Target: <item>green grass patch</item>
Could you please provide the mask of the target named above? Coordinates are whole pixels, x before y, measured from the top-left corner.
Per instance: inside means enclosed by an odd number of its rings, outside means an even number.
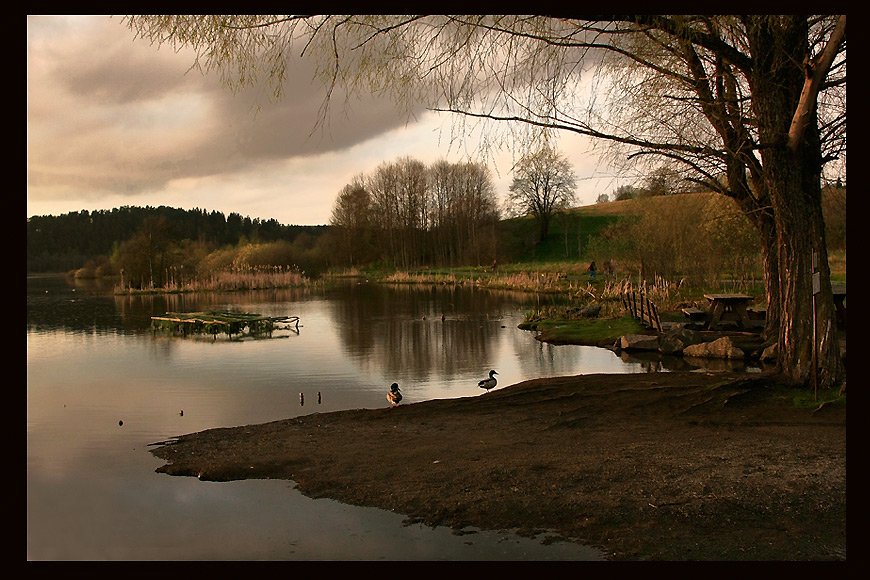
[[[625,315],[619,318],[546,319],[536,320],[527,320],[518,326],[522,329],[540,331],[539,339],[554,344],[576,344],[596,346],[610,346],[623,335],[644,332],[644,327],[636,320],[629,315]]]
[[[813,388],[784,388],[782,393],[794,407],[801,409],[814,410],[823,405],[846,405],[846,393],[840,394],[839,389],[831,389],[821,390],[817,394]]]
[[[803,411],[813,412],[823,408],[846,407],[846,393],[834,388],[821,390],[816,393],[812,385],[796,386],[785,383],[781,376],[766,377],[754,376],[740,382],[751,384],[751,388],[747,391],[729,399],[729,405],[738,400],[744,404],[774,403]]]
[[[621,213],[603,213],[601,203],[596,205],[557,211],[552,216],[547,240],[539,241],[539,223],[533,218],[528,216],[503,220],[500,225],[503,242],[512,258],[511,262],[534,262],[542,264],[570,260],[587,260],[586,251],[590,239],[598,235],[601,230],[620,219]]]

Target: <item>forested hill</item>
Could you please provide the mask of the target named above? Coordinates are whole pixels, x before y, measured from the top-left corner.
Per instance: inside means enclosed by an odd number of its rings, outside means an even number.
[[[114,246],[131,238],[148,218],[165,220],[174,239],[202,241],[219,246],[237,244],[240,239],[267,242],[282,240],[292,242],[301,232],[318,237],[327,226],[283,225],[273,218],[265,221],[231,213],[227,216],[220,212],[201,209],[186,210],[168,207],[137,207],[125,206],[110,210],[80,211],[57,216],[34,216],[27,219],[27,273],[58,272],[78,268],[90,259],[111,254]]]

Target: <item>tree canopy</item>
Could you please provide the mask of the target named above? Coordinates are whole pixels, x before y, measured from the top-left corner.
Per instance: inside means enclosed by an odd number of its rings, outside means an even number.
[[[26,254],[28,272],[66,271],[80,267],[88,260],[111,254],[115,246],[131,238],[148,221],[163,220],[168,228],[167,235],[177,240],[187,239],[206,242],[218,246],[238,244],[241,238],[266,242],[282,240],[292,242],[301,234],[318,235],[324,230],[323,226],[283,225],[273,218],[262,220],[232,212],[228,215],[214,210],[197,209],[187,210],[163,206],[155,207],[124,206],[108,210],[101,210],[73,212],[57,216],[33,216],[27,219]]]
[[[575,200],[576,177],[569,161],[550,146],[544,145],[539,150],[524,154],[514,168],[514,178],[509,188],[507,203],[519,215],[527,213],[533,215],[538,222],[541,242],[548,237],[550,221],[555,210],[568,208]]]
[[[494,260],[497,250],[493,232],[499,217],[491,175],[485,165],[474,163],[452,163],[442,160],[428,166],[415,159],[404,157],[392,162],[383,162],[370,176],[360,175],[342,189],[335,202],[330,225],[336,228],[340,246],[348,263],[355,264],[369,262],[375,259],[406,268],[423,264],[452,265]]]
[[[454,136],[467,135],[469,122],[485,126],[483,150],[509,142],[521,149],[533,149],[543,136],[569,131],[596,139],[605,155],[624,169],[672,165],[691,179],[735,200],[752,221],[762,246],[769,303],[768,336],[777,336],[782,370],[797,384],[813,379],[812,359],[820,362],[822,385],[836,384],[844,378],[839,348],[830,326],[834,314],[821,209],[821,180],[845,175],[846,99],[845,16],[755,15],[640,15],[572,17],[506,15],[484,16],[293,15],[285,16],[131,16],[125,21],[137,35],[153,42],[192,46],[203,71],[219,70],[230,87],[267,81],[279,98],[290,58],[312,58],[324,87],[323,116],[336,98],[373,93],[392,97],[401,111],[411,116],[418,106],[455,113]],[[813,256],[820,255],[821,292],[815,298],[812,288]],[[820,319],[818,330],[807,328],[806,319]]]

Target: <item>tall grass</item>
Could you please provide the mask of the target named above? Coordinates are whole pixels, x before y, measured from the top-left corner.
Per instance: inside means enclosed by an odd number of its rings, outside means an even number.
[[[229,270],[225,270],[214,273],[202,284],[204,290],[249,290],[305,286],[310,282],[298,268],[287,266],[253,266],[241,265]]]
[[[195,276],[185,279],[179,270],[169,269],[166,274],[167,283],[160,287],[148,286],[141,289],[132,288],[122,277],[120,284],[115,289],[116,294],[196,292],[249,290],[284,288],[307,286],[312,283],[298,268],[291,266],[258,266],[236,265],[199,278]]]
[[[562,295],[570,300],[571,306],[545,306],[527,314],[528,319],[540,320],[546,318],[580,316],[579,312],[586,305],[593,303],[600,305],[602,317],[618,317],[624,312],[623,296],[632,291],[641,291],[661,309],[678,309],[686,305],[702,306],[697,299],[702,293],[699,289],[689,287],[685,279],[669,280],[660,275],[654,276],[652,280],[635,282],[626,276],[601,277],[594,280],[576,274],[583,269],[575,264],[557,264],[557,270],[492,272],[464,271],[459,274],[439,272],[395,272],[376,278],[382,282],[412,284],[448,284],[471,285],[492,290],[506,290],[541,294]],[[573,268],[570,274],[565,274],[559,266],[569,266]]]
[[[478,278],[478,283],[481,287],[493,289],[507,289],[548,294],[571,293],[573,283],[569,282],[558,273],[552,272],[515,272],[501,275],[496,275]]]
[[[449,273],[445,274],[441,273],[413,273],[401,271],[397,272],[381,277],[381,281],[391,283],[416,284],[460,284],[470,281],[466,279],[458,278],[453,274]]]

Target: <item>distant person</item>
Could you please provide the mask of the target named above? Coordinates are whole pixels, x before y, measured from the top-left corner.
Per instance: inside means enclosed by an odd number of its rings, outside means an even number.
[[[494,259],[492,265],[492,272],[495,273],[497,272],[497,261],[498,260]]]
[[[585,270],[589,273],[591,278],[595,280],[596,274],[596,265],[594,259]]]

